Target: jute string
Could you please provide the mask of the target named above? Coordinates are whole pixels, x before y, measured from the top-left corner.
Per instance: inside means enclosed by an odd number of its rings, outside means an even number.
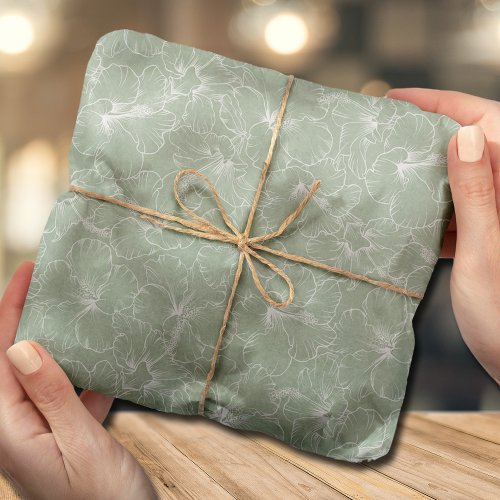
[[[184,212],[193,218],[191,220],[160,212],[135,204],[87,190],[75,185],[70,185],[69,190],[79,193],[85,196],[118,205],[141,214],[140,217],[167,229],[214,241],[226,242],[237,246],[240,251],[239,258],[231,290],[204,387],[201,393],[198,406],[198,415],[204,415],[205,399],[214,373],[219,351],[243,268],[244,260],[247,263],[256,287],[268,303],[277,308],[287,307],[294,298],[295,288],[289,276],[280,268],[261,255],[257,251],[266,252],[290,260],[342,275],[349,278],[367,282],[373,285],[412,297],[422,299],[423,295],[387,282],[377,280],[300,256],[277,250],[261,243],[280,236],[302,211],[320,186],[320,181],[316,180],[304,198],[293,212],[285,218],[277,230],[261,236],[249,237],[258,204],[269,168],[294,76],[289,75],[273,132],[270,145],[244,231],[240,232],[230,220],[212,183],[205,175],[194,169],[185,169],[178,172],[174,181],[174,194],[177,202]],[[186,175],[194,175],[201,178],[206,183],[214,198],[221,215],[229,231],[218,227],[186,207],[180,198],[178,189],[180,179]],[[274,300],[263,287],[252,259],[253,257],[269,268],[287,283],[289,291],[287,299],[281,302]],[[182,227],[158,221],[159,219],[180,224]]]

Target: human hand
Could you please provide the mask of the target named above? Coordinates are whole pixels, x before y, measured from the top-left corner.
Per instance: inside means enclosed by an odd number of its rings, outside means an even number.
[[[401,88],[388,91],[386,97],[411,102],[423,110],[447,115],[463,126],[451,139],[448,146],[448,175],[455,211],[444,240],[440,257],[454,257],[450,287],[453,312],[464,341],[476,358],[490,375],[500,384],[500,165],[500,102],[455,91],[415,88]]]
[[[39,343],[25,340],[13,344],[34,266],[32,262],[24,262],[17,269],[7,287],[0,304],[0,467],[30,499],[119,499],[134,498],[149,499],[157,496],[147,476],[134,457],[113,438],[102,425],[113,402],[112,397],[85,389],[78,398],[72,384],[63,370]]]

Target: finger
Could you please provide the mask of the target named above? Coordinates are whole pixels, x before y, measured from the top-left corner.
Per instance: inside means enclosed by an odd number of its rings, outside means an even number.
[[[456,91],[421,88],[395,88],[390,90],[386,93],[386,97],[407,101],[417,105],[421,110],[447,115],[453,119],[461,125],[468,125],[478,122],[486,112],[487,108],[491,105],[491,100],[484,98]]]
[[[461,127],[458,133],[453,135],[448,145],[448,174],[456,216],[457,236],[457,254],[460,250],[470,253],[475,251],[482,252],[484,248],[488,248],[492,237],[496,237],[500,231],[500,226],[496,206],[494,185],[488,145],[481,128],[477,125]]]
[[[90,413],[101,425],[107,416],[112,405],[114,401],[114,397],[90,390],[83,390],[80,395],[80,399],[84,405]]]
[[[24,261],[17,268],[10,280],[5,290],[3,297],[0,302],[0,421],[5,412],[9,412],[11,407],[15,404],[23,401],[26,397],[25,392],[15,377],[11,368],[6,360],[5,351],[13,344],[27,293],[33,270],[34,262],[30,261]]]
[[[64,454],[73,455],[78,452],[75,446],[87,437],[105,430],[88,411],[76,393],[72,384],[64,371],[43,346],[36,342],[28,340],[21,340],[8,349],[6,353],[9,360],[13,366],[13,371],[28,396],[44,417],[49,425],[60,450]]]
[[[23,308],[30,283],[34,266],[34,262],[30,261],[23,261],[17,268],[10,280],[6,288],[0,303],[0,352],[4,352],[11,346],[14,341]]]

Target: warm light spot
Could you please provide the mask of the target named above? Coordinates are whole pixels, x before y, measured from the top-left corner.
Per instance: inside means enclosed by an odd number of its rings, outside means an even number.
[[[12,13],[0,16],[0,51],[9,54],[18,54],[26,51],[32,44],[34,40],[34,32],[32,23],[26,16],[19,14]]]
[[[57,166],[58,162],[56,152],[51,143],[43,139],[38,139],[29,143],[12,154],[7,163],[7,172],[4,199],[6,213],[5,226],[5,241],[7,248],[17,253],[33,252],[39,246],[40,238],[56,198],[55,186],[57,178]]]
[[[301,50],[307,43],[309,35],[307,27],[303,19],[298,15],[290,13],[284,13],[274,16],[267,24],[265,30],[265,40],[268,46],[274,51],[281,54],[292,54]]]

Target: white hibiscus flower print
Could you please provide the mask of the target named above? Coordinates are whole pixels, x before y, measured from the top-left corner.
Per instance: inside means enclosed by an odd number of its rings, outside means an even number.
[[[439,199],[441,191],[442,173],[439,166],[446,169],[446,161],[444,156],[433,149],[435,133],[435,127],[426,117],[420,114],[408,113],[395,119],[393,129],[385,141],[385,150],[378,155],[373,163],[367,170],[365,182],[369,194],[376,202],[390,205],[390,214],[394,221],[404,227],[422,227],[432,222],[438,215],[440,210]],[[425,210],[415,210],[415,203],[425,206]]]
[[[316,121],[306,116],[299,119],[289,116],[283,120],[277,142],[289,156],[298,162],[307,165],[311,165],[325,158],[327,154],[331,151],[333,143],[333,138],[329,129],[320,121]]]
[[[94,87],[96,94],[98,85],[102,85],[103,90],[97,94],[107,96],[89,102],[82,106],[79,112],[72,144],[81,154],[95,156],[103,151],[103,145],[127,143],[132,141],[135,146],[135,159],[144,154],[155,154],[163,146],[165,133],[173,128],[176,122],[175,114],[165,109],[165,78],[156,66],[149,66],[138,76],[130,67],[113,64],[101,73],[99,84]],[[115,157],[110,163],[116,165],[115,169],[124,177],[130,176],[136,163],[127,163],[127,171],[119,170],[125,168]],[[117,96],[110,97],[108,89],[115,81],[119,81],[121,86]],[[121,150],[115,147],[115,154]]]
[[[82,361],[64,358],[58,359],[58,363],[64,370],[74,385],[82,389],[89,389],[109,395],[115,396],[117,388],[118,374],[113,366],[108,360],[104,359],[100,360],[91,367],[87,367]]]
[[[393,147],[398,145],[414,154],[420,153],[424,154],[430,151],[433,147],[435,143],[435,135],[436,133],[435,126],[425,114],[410,111],[393,119],[393,125],[386,140],[386,144]]]
[[[145,32],[142,38],[138,39],[131,30],[124,29],[122,34],[123,36],[123,40],[122,44],[132,53],[137,54],[143,57],[152,58],[161,54],[165,49],[168,42],[160,39],[158,37]]]
[[[319,175],[304,168],[293,165],[273,171],[269,174],[265,189],[261,196],[261,202],[257,211],[259,228],[259,233],[275,230],[271,225],[278,218],[284,220],[300,203],[307,195],[316,179],[323,179],[328,176],[293,223],[287,228],[281,241],[286,245],[286,238],[296,232],[300,232],[299,237],[305,241],[327,235],[332,235],[338,231],[342,221],[360,202],[361,188],[354,184],[347,184],[345,171],[335,168],[334,161],[322,161],[317,167]],[[266,226],[261,222],[266,220]],[[325,176],[321,175],[325,171]]]
[[[247,198],[242,196],[242,191],[254,191],[255,187],[251,186],[245,178],[248,172],[247,166],[238,155],[232,142],[227,136],[213,133],[203,134],[188,134],[190,140],[186,142],[186,129],[180,128],[170,135],[171,142],[176,145],[177,152],[173,156],[174,162],[178,169],[193,168],[206,175],[214,186],[220,198],[224,201],[226,210],[231,214],[233,208],[249,205]],[[196,189],[196,194],[201,194],[210,200],[211,206],[215,205],[212,194],[203,181],[195,177],[191,185]],[[186,190],[186,194],[194,189]],[[171,183],[171,177],[166,182]],[[193,209],[193,204],[188,205]]]
[[[390,201],[389,207],[390,215],[394,222],[405,228],[422,228],[431,224],[438,218],[441,211],[442,204],[436,198],[440,196],[440,191],[437,189],[431,191],[423,187],[422,183],[412,180],[394,194]],[[419,210],[415,210],[415,203],[420,203],[426,207]],[[432,202],[427,203],[426,199],[429,200],[432,198]]]
[[[318,238],[318,236],[332,235],[338,231],[342,220],[351,213],[354,208],[359,204],[360,200],[361,190],[359,186],[352,184],[347,184],[333,191],[326,192],[325,190],[315,193],[308,205],[306,213],[305,209],[296,220],[297,225],[301,234],[305,238]],[[304,184],[298,183],[291,196],[303,199],[306,193]]]
[[[237,73],[225,64],[219,55],[207,52],[203,53],[195,49],[171,42],[167,42],[163,47],[163,54],[162,58],[165,72],[170,76],[172,94],[190,95],[195,94],[217,97],[224,95],[232,86],[231,84],[238,80]],[[215,71],[217,77],[213,76]]]
[[[257,87],[245,85],[235,87],[228,96],[223,99],[221,109],[221,118],[231,132],[236,133],[237,137],[244,138],[245,153],[253,160],[264,161],[279,109],[282,89],[273,89],[265,88],[259,89],[259,85],[263,87],[262,82],[255,82]]]
[[[153,330],[149,324],[126,315],[115,313],[112,322],[116,335],[113,342],[113,354],[120,371],[117,393],[119,397],[130,400],[135,400],[141,404],[153,405],[160,399],[164,405],[167,392],[178,388],[181,383],[188,383],[194,380],[193,374],[175,360],[172,352],[165,349],[165,341],[161,331]]]
[[[230,289],[240,252],[236,246],[222,243],[211,242],[202,246],[196,256],[196,260],[199,266],[199,270],[202,278],[211,289],[226,290]],[[229,265],[229,263],[234,263],[234,265]]]
[[[154,259],[150,259],[144,264],[150,283],[142,286],[134,298],[131,314],[134,318],[150,324],[152,328],[161,332],[164,352],[176,357],[177,362],[188,365],[191,373],[206,374],[221,323],[226,304],[226,290],[212,289],[199,278],[199,270],[189,272],[181,263],[175,270],[175,275],[184,277],[172,281],[172,270],[173,255],[163,256]],[[151,311],[157,311],[154,316]]]
[[[84,215],[85,211],[80,203],[79,197],[72,193],[69,193],[57,199],[51,211],[51,213],[46,225],[45,237],[49,237],[52,242],[60,241],[72,228],[85,220],[88,221],[90,216],[85,217]]]
[[[43,276],[43,285],[38,294],[38,300],[47,308],[44,316],[45,328],[50,331],[63,328],[68,334],[64,340],[65,347],[70,347],[77,343],[86,349],[101,353],[111,347],[113,339],[109,337],[106,327],[114,311],[129,307],[137,290],[137,280],[133,272],[125,266],[113,264],[111,248],[100,240],[89,238],[83,238],[74,243],[64,260],[58,260],[49,264]]]
[[[231,427],[244,430],[251,430],[265,432],[279,439],[283,439],[285,434],[277,412],[278,407],[277,402],[271,396],[275,389],[275,384],[266,369],[259,365],[253,365],[245,368],[243,372],[239,373],[236,381],[227,385],[224,378],[218,380],[214,380],[210,387],[207,401],[205,407],[205,416],[222,424]],[[228,377],[234,378],[234,374],[227,373]],[[218,402],[212,405],[211,401]]]
[[[168,108],[182,118],[184,124],[189,125],[194,133],[207,133],[213,129],[215,122],[215,107],[217,102],[230,91],[234,82],[238,80],[237,75],[214,54],[202,53],[194,49],[189,49],[173,43],[166,43],[163,47],[163,57],[164,71],[168,75],[169,89]],[[216,69],[219,78],[214,78],[213,73]]]
[[[366,152],[368,147],[375,147],[381,143],[390,131],[393,125],[394,116],[396,116],[396,106],[371,96],[361,95],[354,95],[346,90],[332,105],[332,116],[340,128],[340,153],[346,155],[346,167],[358,178],[364,178],[369,167],[366,163]]]
[[[146,220],[135,216],[124,218],[115,223],[111,229],[111,244],[116,255],[125,259],[130,260],[153,254],[156,246],[158,249],[162,248],[163,241],[156,242],[155,239],[150,237],[150,233],[155,233],[161,228]]]
[[[189,293],[184,287],[180,294],[178,288],[166,283],[165,286],[154,284],[145,285],[139,291],[134,301],[133,310],[134,317],[146,320],[149,316],[152,305],[156,305],[163,310],[161,329],[169,334],[165,342],[164,349],[170,353],[174,353],[180,340],[181,334],[193,333],[193,327],[195,322],[202,320],[202,313],[206,306],[199,307],[194,299],[195,295],[194,291]]]
[[[397,253],[392,256],[387,270],[392,282],[407,289],[424,293],[438,258],[438,256],[432,248],[419,242],[410,242]],[[408,273],[408,262],[412,262],[413,270]]]
[[[394,410],[387,418],[381,414],[370,401],[370,407],[356,406],[350,409],[339,416],[335,426],[336,436],[330,448],[322,450],[322,454],[329,457],[346,460],[352,462],[360,462],[366,460],[373,460],[386,454],[390,446],[390,440],[387,436],[394,436],[398,411]]]
[[[337,101],[332,112],[332,116],[341,123],[341,144],[354,150],[356,142],[364,138],[373,141],[381,134],[380,129],[383,125],[380,120],[379,114],[387,108],[379,103],[373,102],[368,96],[364,96],[360,99],[350,99],[345,95],[344,98]],[[353,107],[357,109],[358,113],[353,118]]]
[[[244,344],[243,353],[245,364],[263,363],[262,352],[266,350],[264,346],[268,345],[269,356],[266,356],[266,367],[273,376],[279,376],[285,373],[295,361],[305,362],[313,360],[321,351],[334,345],[336,341],[336,334],[330,323],[336,312],[341,296],[338,280],[333,276],[322,271],[317,271],[298,264],[290,264],[285,270],[292,280],[296,289],[296,294],[293,302],[285,308],[274,308],[264,300],[260,292],[253,287],[252,291],[245,290],[237,291],[232,313],[231,332]],[[276,277],[262,281],[266,290],[275,292],[280,279]],[[251,279],[249,271],[245,270],[243,279]],[[288,353],[282,356],[273,355],[274,352]],[[287,295],[281,294],[279,300],[285,299]],[[298,336],[297,331],[302,332]]]
[[[399,403],[404,396],[406,382],[414,346],[414,337],[406,334],[410,318],[405,317],[405,296],[377,287],[368,293],[360,309],[351,309],[344,312],[338,322],[336,329],[341,347],[340,375],[339,379],[352,398],[358,401],[375,393],[380,398]],[[386,320],[392,316],[389,312],[395,309],[403,310],[401,320]]]
[[[324,354],[314,359],[314,366],[304,368],[300,370],[295,385],[289,389],[294,389],[286,393],[286,400],[283,407],[284,416],[292,423],[291,444],[298,448],[316,452],[324,450],[326,446],[329,451],[336,439],[337,432],[336,428],[337,422],[347,410],[348,401],[342,387],[338,382],[338,376],[339,365],[338,360],[330,354]]]
[[[389,218],[382,218],[378,219],[372,219],[367,222],[358,219],[344,220],[337,233],[331,236],[330,241],[322,238],[310,239],[307,244],[307,252],[310,257],[329,265],[360,274],[376,272],[380,276],[384,276],[393,252],[398,251],[411,239],[408,231],[400,228]]]

